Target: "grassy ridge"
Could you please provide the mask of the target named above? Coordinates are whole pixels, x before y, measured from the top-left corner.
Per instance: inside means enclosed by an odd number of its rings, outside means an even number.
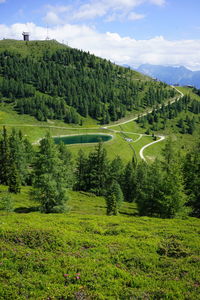
[[[48,50],[53,52],[59,49],[65,49],[69,47],[65,45],[60,43],[59,44],[56,40],[46,41],[47,40],[41,41],[32,41],[26,42],[18,40],[9,39],[5,39],[0,41],[0,52],[5,51],[5,50],[18,53],[24,56],[32,55],[30,56],[35,57],[41,56],[43,55],[43,51],[47,49],[48,47]]]
[[[72,213],[65,215],[54,214],[44,215],[37,212],[32,212],[27,214],[7,213],[1,213],[0,224],[1,246],[0,271],[0,299],[110,299],[197,299],[200,292],[200,276],[199,272],[200,262],[199,239],[198,239],[200,220],[192,218],[184,220],[165,220],[133,216],[137,213],[133,204],[124,203],[119,217],[105,217],[105,203],[104,198],[85,193],[70,192],[71,198],[69,205]],[[15,198],[15,208],[25,205],[30,208],[36,206],[26,198],[29,188],[24,188],[21,197]]]

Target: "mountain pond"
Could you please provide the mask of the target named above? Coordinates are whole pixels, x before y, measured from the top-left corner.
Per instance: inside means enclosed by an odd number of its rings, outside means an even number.
[[[65,136],[55,137],[53,138],[55,143],[55,144],[59,144],[61,142],[68,145],[73,144],[93,143],[104,142],[111,140],[113,138],[112,135],[100,134],[85,134],[81,135],[75,135]]]

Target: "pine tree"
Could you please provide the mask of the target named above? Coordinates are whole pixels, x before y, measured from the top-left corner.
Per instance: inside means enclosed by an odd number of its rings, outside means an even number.
[[[105,200],[106,198],[107,210],[107,215],[117,215],[122,202],[123,202],[123,194],[119,184],[118,184],[114,179],[108,188],[108,189],[106,193]]]
[[[184,160],[184,165],[183,172],[184,176],[185,190],[189,198],[188,205],[192,206],[192,215],[198,217],[200,217],[200,141],[198,141],[193,149],[186,154],[186,156]]]
[[[163,210],[161,214],[161,217],[172,218],[176,217],[176,215],[182,214],[186,214],[187,212],[185,208],[185,203],[186,205],[187,198],[184,192],[184,185],[181,167],[181,160],[177,158],[173,161],[173,162],[168,168],[167,173],[164,169],[163,182],[163,188],[164,196],[162,202]]]
[[[180,155],[175,152],[171,138],[166,142],[163,152],[163,159],[162,163],[163,175],[163,187],[162,189],[164,194],[162,200],[162,210],[161,217],[172,218],[182,214],[187,214],[186,206],[187,198],[184,191],[184,187],[182,167],[182,159]]]
[[[59,157],[63,163],[64,172],[65,182],[65,186],[68,187],[68,188],[73,186],[74,182],[73,166],[72,159],[72,155],[70,151],[68,149],[66,145],[62,142],[58,144],[57,147],[59,153]]]
[[[135,164],[132,162],[128,162],[124,170],[124,172],[122,178],[122,182],[121,182],[123,194],[124,196],[124,200],[128,202],[133,202],[135,199],[136,195],[135,188],[136,190],[135,175],[135,168],[134,170]]]
[[[158,168],[158,166],[157,162],[153,164],[150,166],[145,163],[146,162],[142,162],[137,166],[136,173],[136,201],[138,208],[139,213],[140,215],[155,216],[158,211],[157,207],[156,206],[156,202],[160,199],[160,195],[158,193],[159,189],[161,185],[159,180],[159,185],[157,179],[161,180],[160,173],[160,168]]]
[[[11,134],[9,138],[10,156],[10,164],[15,164],[19,174],[20,178],[20,182],[24,185],[26,182],[27,177],[28,175],[28,171],[27,167],[28,163],[26,159],[25,146],[23,142],[22,134],[19,132],[17,132],[13,127]]]
[[[118,182],[120,185],[122,180],[123,170],[124,166],[122,160],[118,155],[117,157],[113,159],[109,166],[109,172],[108,176],[110,181],[114,180]]]
[[[106,186],[108,166],[107,156],[107,152],[106,151],[103,147],[103,143],[99,142],[94,151],[89,154],[88,165],[88,186],[89,190],[97,195],[104,195]]]
[[[41,210],[46,213],[55,212],[61,212],[65,211],[66,207],[66,202],[68,198],[66,194],[64,170],[62,161],[59,157],[59,153],[54,143],[49,134],[47,134],[45,138],[41,140],[38,154],[36,160],[34,168],[35,173],[34,184],[35,192],[33,193],[35,199],[41,203]]]
[[[10,166],[9,171],[8,187],[9,192],[17,194],[18,193],[20,193],[21,187],[20,189],[21,184],[20,175],[16,166],[15,162],[13,161]]]
[[[4,127],[3,126],[2,138],[0,141],[0,183],[3,184],[7,185],[8,183],[9,177],[10,159],[10,149],[8,137],[6,128]]]
[[[148,166],[147,164],[143,163],[138,165],[136,174],[137,178],[137,189],[136,187],[137,196],[136,203],[137,201],[138,208],[140,215],[144,215],[165,218],[174,218],[175,216],[187,213],[185,209],[186,196],[185,196],[181,169],[180,166],[180,161],[176,157],[172,150],[172,148],[171,141],[166,144],[165,151],[165,158],[163,162],[156,161],[152,164]]]
[[[75,173],[75,182],[74,189],[80,191],[86,191],[88,187],[87,185],[88,181],[88,162],[87,158],[84,153],[82,149],[80,149],[78,153],[76,168]]]

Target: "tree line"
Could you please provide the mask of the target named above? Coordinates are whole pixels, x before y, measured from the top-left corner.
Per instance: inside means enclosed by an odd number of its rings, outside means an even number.
[[[115,121],[125,116],[126,112],[162,103],[167,99],[175,96],[176,92],[165,84],[161,82],[135,80],[135,75],[134,71],[116,65],[107,60],[98,58],[86,52],[70,48],[66,48],[51,52],[47,50],[43,52],[42,56],[31,57],[30,55],[25,57],[13,52],[5,51],[0,53],[0,74],[4,77],[0,82],[0,92],[2,97],[5,97],[16,104],[15,108],[21,113],[25,113],[33,115],[39,120],[51,119],[57,117],[61,102],[62,106],[60,118],[66,122],[80,122],[78,118],[90,116],[103,124],[107,124],[111,121]],[[41,97],[39,91],[45,96]]]
[[[19,193],[22,185],[28,185],[32,186],[31,197],[40,203],[41,211],[46,213],[55,212],[64,212],[67,208],[67,189],[71,188],[77,191],[84,191],[93,193],[96,195],[105,197],[107,205],[107,215],[117,215],[122,201],[132,202],[136,202],[138,209],[139,215],[142,215],[165,218],[171,218],[189,213],[194,216],[200,217],[200,194],[199,190],[200,182],[200,141],[196,144],[195,148],[182,157],[174,152],[172,141],[169,139],[163,150],[163,160],[156,160],[151,165],[144,162],[138,163],[133,159],[125,165],[119,156],[112,160],[108,160],[107,153],[101,142],[97,144],[93,151],[91,151],[87,157],[81,149],[74,161],[72,154],[63,143],[56,145],[48,133],[40,142],[39,150],[35,151],[27,139],[23,137],[21,131],[14,130],[9,134],[4,126],[1,134],[0,141],[0,183],[8,186],[9,193]]]

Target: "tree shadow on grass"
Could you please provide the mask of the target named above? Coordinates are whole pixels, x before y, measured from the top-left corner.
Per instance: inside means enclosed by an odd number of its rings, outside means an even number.
[[[120,215],[134,216],[138,216],[138,212],[129,212],[123,211],[119,211]]]
[[[14,210],[14,212],[19,213],[27,213],[36,212],[40,210],[40,207],[36,206],[37,207],[19,207]]]

